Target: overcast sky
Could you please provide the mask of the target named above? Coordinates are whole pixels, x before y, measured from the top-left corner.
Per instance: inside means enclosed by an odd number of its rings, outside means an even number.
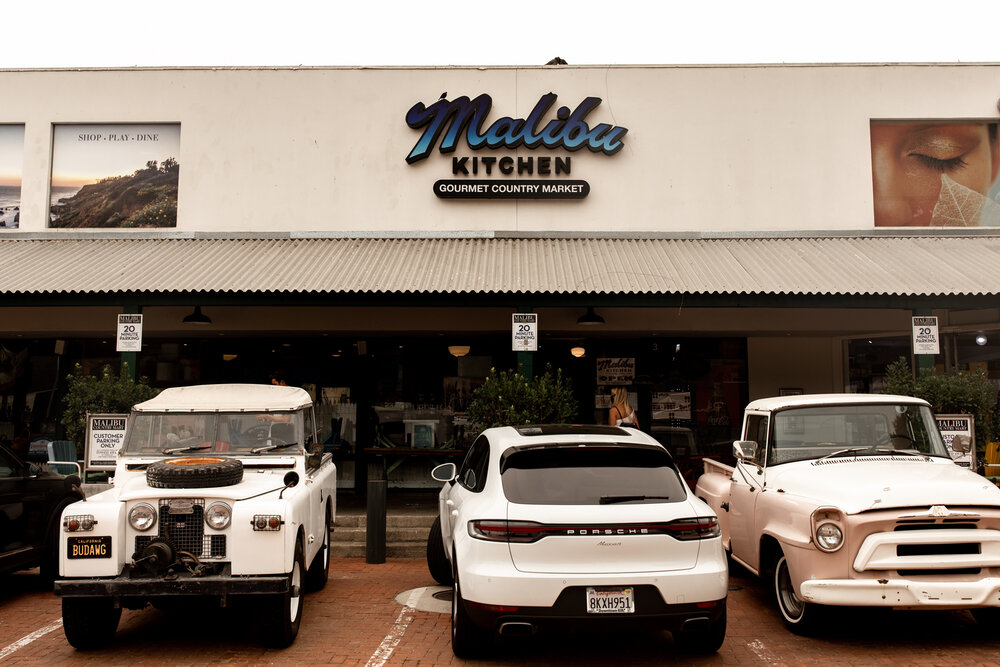
[[[0,68],[159,66],[541,65],[558,55],[572,64],[794,63],[814,62],[1000,62],[1000,0],[747,0],[743,1],[567,0],[548,2],[515,0],[390,2],[381,0],[307,2],[302,0],[170,0],[166,2],[137,2],[133,0],[20,0],[4,4]]]

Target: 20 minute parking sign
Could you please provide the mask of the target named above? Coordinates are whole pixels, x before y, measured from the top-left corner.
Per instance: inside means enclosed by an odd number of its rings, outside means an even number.
[[[117,342],[116,351],[121,352],[137,352],[141,351],[142,336],[142,314],[119,314],[117,328]]]
[[[518,352],[525,351],[537,351],[537,313],[514,313],[512,316],[512,351]]]
[[[912,318],[912,342],[914,354],[926,354],[935,355],[940,354],[938,332],[938,318],[933,316],[916,316]]]

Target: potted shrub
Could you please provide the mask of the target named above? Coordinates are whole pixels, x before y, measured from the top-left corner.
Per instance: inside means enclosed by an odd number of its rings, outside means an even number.
[[[561,369],[554,370],[548,364],[543,374],[529,379],[517,371],[509,370],[499,372],[492,368],[484,383],[473,392],[473,399],[468,410],[469,419],[480,430],[495,426],[569,422],[575,419],[577,406],[569,380],[563,377]]]
[[[67,438],[76,444],[78,458],[82,458],[86,433],[86,414],[91,413],[129,413],[133,405],[151,398],[159,391],[149,386],[145,377],[140,377],[137,382],[130,377],[127,364],[123,364],[121,372],[115,377],[109,365],[104,366],[99,376],[85,374],[80,364],[76,364],[73,373],[67,376],[67,391],[64,397],[65,410],[61,422],[65,428]]]
[[[937,414],[970,414],[974,416],[975,426],[976,455],[979,460],[984,459],[987,443],[997,439],[997,388],[982,369],[971,372],[955,372],[940,374],[925,370],[915,377],[907,360],[902,357],[886,367],[886,382],[884,393],[919,397],[929,402]]]

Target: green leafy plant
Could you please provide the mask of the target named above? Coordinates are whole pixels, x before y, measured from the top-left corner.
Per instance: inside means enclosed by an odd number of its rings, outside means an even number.
[[[885,393],[919,397],[929,402],[937,414],[972,414],[975,420],[977,452],[981,455],[988,441],[995,440],[1000,430],[997,418],[997,389],[984,371],[980,369],[974,372],[955,372],[944,374],[936,374],[926,369],[915,378],[907,360],[902,357],[886,367],[886,378]]]
[[[67,438],[77,444],[78,457],[82,456],[83,443],[86,433],[86,413],[128,413],[133,405],[151,398],[159,391],[149,386],[144,376],[135,381],[130,377],[127,364],[123,364],[122,370],[116,377],[108,364],[103,367],[99,376],[87,375],[79,364],[75,364],[73,373],[67,376],[68,387],[64,400],[65,408],[61,422],[66,430]]]
[[[491,370],[484,383],[473,392],[473,398],[468,411],[470,420],[481,429],[495,426],[552,423],[563,423],[573,420],[576,414],[577,406],[569,380],[563,377],[561,369],[554,370],[548,364],[544,373],[530,380],[518,372],[511,370],[501,371]]]

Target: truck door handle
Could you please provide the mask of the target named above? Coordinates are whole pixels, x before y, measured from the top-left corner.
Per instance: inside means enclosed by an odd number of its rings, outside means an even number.
[[[724,502],[720,504],[720,508],[728,512],[730,508],[730,506],[729,502]]]

